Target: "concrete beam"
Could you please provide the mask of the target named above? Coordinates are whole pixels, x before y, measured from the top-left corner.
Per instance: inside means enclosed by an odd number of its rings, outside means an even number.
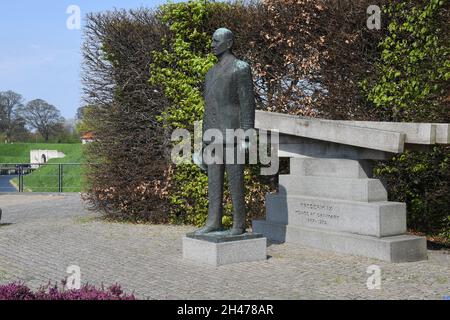
[[[441,144],[450,144],[450,124],[434,124],[436,127],[436,143]]]
[[[405,143],[416,144],[424,144],[429,145],[436,144],[436,125],[429,123],[417,123],[395,122],[362,121],[324,120],[325,121],[330,121],[337,122],[354,126],[383,130],[399,132],[406,134]]]
[[[360,127],[338,122],[309,118],[304,118],[296,116],[278,113],[261,111],[257,111],[255,126],[257,129],[268,130],[277,130],[281,133],[341,144],[394,153],[402,153],[404,149],[405,135],[404,133]]]
[[[339,122],[356,126],[379,129],[384,130],[401,132],[406,134],[405,143],[408,144],[423,144],[427,145],[440,144],[450,144],[450,124],[442,123],[420,123],[398,122],[388,122],[366,121],[347,121],[339,120]],[[326,121],[335,121],[333,120],[323,120]]]
[[[279,140],[278,153],[278,157],[299,158],[307,157],[320,158],[336,158],[343,159],[366,160],[386,160],[392,158],[393,154],[387,152],[371,149],[324,141],[290,135],[280,134]]]

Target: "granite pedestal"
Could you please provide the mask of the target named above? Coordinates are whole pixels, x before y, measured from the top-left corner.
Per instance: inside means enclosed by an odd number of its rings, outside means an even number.
[[[302,158],[291,158],[290,175],[280,175],[278,193],[266,195],[266,220],[253,220],[253,231],[264,234],[269,240],[294,243],[332,251],[369,257],[392,262],[407,262],[427,259],[426,238],[406,234],[406,204],[387,201],[387,193],[381,181],[370,178],[371,167],[367,161],[346,159]]]
[[[262,261],[267,259],[267,242],[265,237],[261,234],[252,234],[248,233],[237,236],[219,236],[215,234],[198,235],[191,233],[183,237],[183,258],[189,260],[207,264],[214,266],[218,266],[242,262]]]

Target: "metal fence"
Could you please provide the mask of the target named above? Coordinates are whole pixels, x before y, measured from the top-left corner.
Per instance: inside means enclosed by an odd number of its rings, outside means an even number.
[[[79,163],[47,164],[34,164],[0,164],[0,193],[11,192],[44,192],[59,193],[80,192],[82,189],[82,174],[85,165]]]

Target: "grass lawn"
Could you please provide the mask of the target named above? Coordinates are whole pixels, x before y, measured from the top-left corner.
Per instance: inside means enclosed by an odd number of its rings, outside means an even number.
[[[59,166],[53,164],[67,164],[63,166],[63,192],[80,192],[82,187],[82,168],[78,165],[69,165],[73,163],[84,163],[84,160],[82,151],[83,145],[79,144],[0,144],[0,164],[8,163],[13,164],[30,163],[30,150],[57,150],[67,155],[63,158],[50,160],[47,165],[41,167],[28,175],[24,176],[24,191],[43,192],[58,192],[58,174]],[[18,178],[13,178],[12,183],[17,186],[19,183]]]

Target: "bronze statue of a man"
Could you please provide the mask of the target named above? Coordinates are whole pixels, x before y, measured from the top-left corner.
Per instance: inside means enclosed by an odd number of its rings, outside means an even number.
[[[218,129],[225,138],[227,129],[254,129],[255,113],[255,102],[251,69],[247,63],[236,58],[232,52],[234,41],[233,33],[225,28],[220,28],[214,33],[212,41],[212,49],[219,61],[207,72],[204,89],[205,109],[203,121],[203,132],[209,129]],[[197,234],[217,233],[223,235],[240,235],[245,233],[245,222],[244,179],[244,164],[226,160],[226,148],[224,148],[222,163],[207,164],[208,180],[208,195],[209,199],[208,218],[205,227],[196,231]],[[227,172],[233,207],[233,226],[231,230],[222,231],[224,172]],[[235,150],[241,147],[238,140]],[[248,143],[244,143],[243,148],[249,148]]]

